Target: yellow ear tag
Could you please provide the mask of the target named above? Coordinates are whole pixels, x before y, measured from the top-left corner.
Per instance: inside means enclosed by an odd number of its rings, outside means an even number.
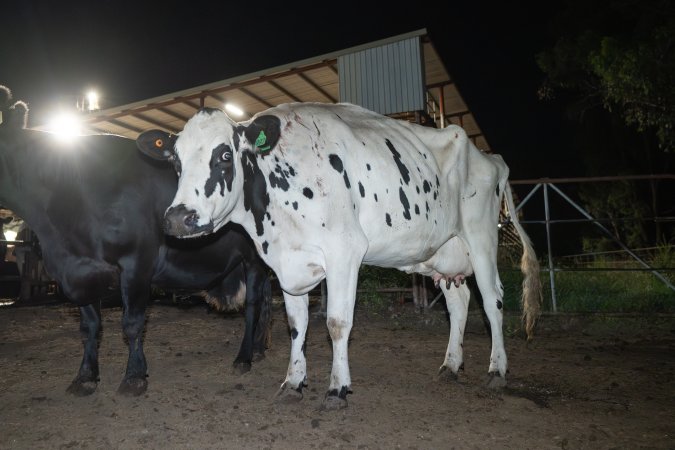
[[[159,148],[161,148],[163,145],[163,140],[161,139],[157,139],[155,142],[155,146]]]

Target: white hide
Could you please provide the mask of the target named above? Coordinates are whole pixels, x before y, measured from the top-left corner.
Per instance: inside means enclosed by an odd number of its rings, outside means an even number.
[[[286,104],[263,112],[248,121],[237,125],[221,111],[200,112],[188,121],[175,146],[183,171],[173,206],[182,205],[198,213],[200,226],[212,222],[216,229],[231,221],[242,225],[253,239],[263,259],[274,270],[284,290],[290,328],[298,331],[292,345],[288,373],[282,388],[300,391],[306,380],[306,361],[301,349],[307,326],[307,293],[325,277],[328,291],[327,324],[333,343],[333,365],[327,399],[344,399],[351,385],[348,362],[347,343],[352,324],[358,272],[361,263],[403,270],[445,279],[475,274],[492,330],[492,352],[488,372],[505,378],[508,363],[503,345],[501,304],[503,293],[496,266],[499,209],[505,192],[510,196],[507,183],[508,169],[500,157],[479,152],[460,127],[452,125],[440,131],[389,118],[350,104]],[[451,315],[452,329],[444,366],[456,373],[462,363],[461,344],[468,301],[466,286],[447,288],[441,283]],[[243,153],[256,151],[255,163],[266,179],[269,201],[261,228],[244,204],[244,164],[252,164]],[[211,151],[223,143],[233,149],[234,175],[232,191],[217,192],[207,198],[202,192],[210,173]],[[242,131],[260,117],[272,115],[280,119],[280,137],[274,148],[262,154]],[[286,170],[288,190],[270,187],[270,174],[280,173]],[[531,250],[528,238],[521,233],[526,252]],[[336,170],[336,157],[344,170]]]

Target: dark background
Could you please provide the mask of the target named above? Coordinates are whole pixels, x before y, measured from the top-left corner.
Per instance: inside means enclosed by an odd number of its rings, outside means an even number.
[[[602,107],[588,113],[586,124],[569,115],[570,98],[559,92],[554,100],[541,101],[536,93],[546,77],[536,64],[536,54],[552,47],[561,31],[554,22],[569,10],[570,0],[533,2],[443,1],[406,2],[404,7],[386,2],[243,2],[166,1],[162,2],[86,1],[5,1],[0,8],[0,82],[13,90],[15,98],[27,101],[31,109],[30,127],[44,123],[59,104],[74,105],[76,97],[92,87],[99,91],[103,109],[157,96],[425,28],[494,152],[502,155],[511,169],[511,180],[651,173],[639,164],[619,160],[617,148],[642,141],[635,131],[619,132]],[[580,252],[582,230],[561,225],[553,231],[554,255]],[[581,218],[580,214],[553,194],[551,206],[552,218]],[[544,214],[541,192],[524,208],[526,220],[543,220]],[[544,226],[527,226],[540,254],[546,253]],[[514,186],[517,197],[523,198],[532,186]],[[566,184],[563,188],[575,199],[578,186]],[[646,183],[642,183],[645,205],[652,202]],[[656,172],[668,171],[668,165],[656,164]],[[664,193],[660,205],[672,203]],[[662,214],[672,215],[672,207]]]
[[[376,1],[377,7],[366,2],[314,2],[305,6],[290,2],[211,2],[191,1],[151,3],[103,0],[86,2],[16,1],[3,4],[0,31],[0,82],[14,91],[14,97],[29,102],[32,113],[30,125],[42,124],[59,103],[73,105],[77,96],[93,86],[102,94],[102,108],[125,104],[396,35],[426,28],[494,152],[503,154],[511,168],[513,178],[578,175],[572,149],[563,138],[565,123],[558,104],[539,101],[535,93],[544,76],[535,64],[535,54],[551,44],[547,26],[556,9],[552,2],[536,6],[507,2],[409,2],[403,7]]]

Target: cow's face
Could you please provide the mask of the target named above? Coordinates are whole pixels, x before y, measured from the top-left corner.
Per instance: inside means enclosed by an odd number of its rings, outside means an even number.
[[[155,158],[171,160],[179,176],[178,189],[171,206],[165,212],[165,233],[181,237],[191,237],[213,232],[229,221],[243,194],[245,178],[242,166],[250,158],[261,152],[269,151],[275,145],[279,135],[279,120],[275,117],[263,116],[247,124],[236,124],[221,110],[206,108],[201,110],[187,122],[182,132],[177,137],[155,130],[142,133],[137,140],[138,147],[145,153]]]

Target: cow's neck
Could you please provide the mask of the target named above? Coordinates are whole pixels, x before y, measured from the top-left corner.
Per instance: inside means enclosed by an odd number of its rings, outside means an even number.
[[[243,165],[244,179],[242,187],[243,194],[239,199],[238,203],[230,216],[230,220],[243,226],[243,227],[254,242],[259,253],[264,260],[267,253],[266,249],[271,244],[273,237],[273,228],[270,222],[271,212],[274,205],[274,193],[267,181],[271,170],[270,165],[271,159],[262,157],[260,155],[246,154],[243,159]]]

